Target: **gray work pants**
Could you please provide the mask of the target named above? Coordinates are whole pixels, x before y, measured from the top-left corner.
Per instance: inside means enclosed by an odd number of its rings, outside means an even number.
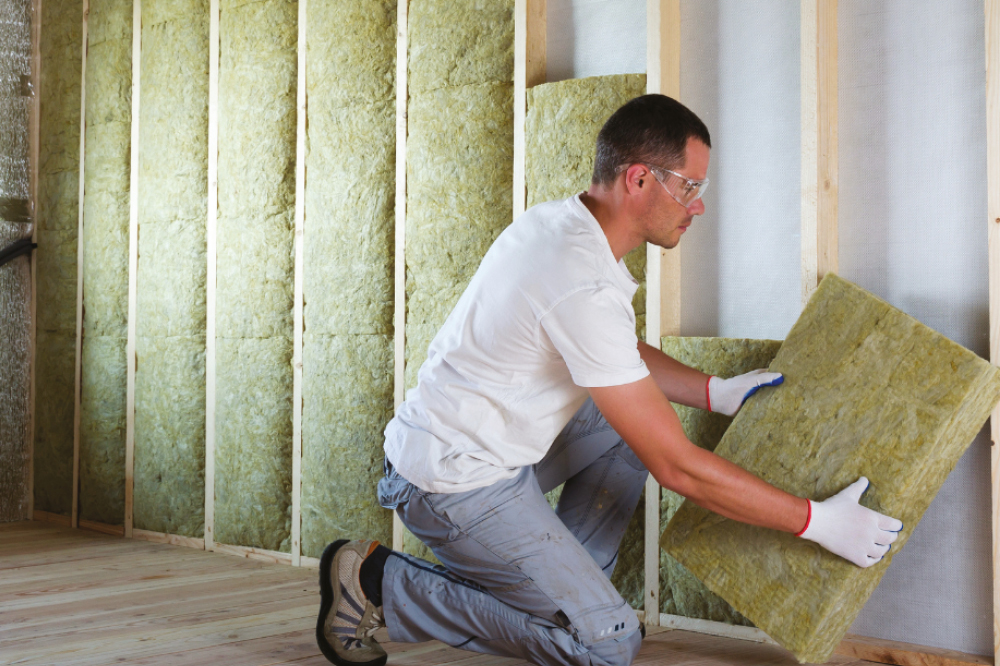
[[[541,666],[559,665],[629,666],[638,652],[641,641],[637,616],[609,581],[616,563],[619,544],[640,497],[648,472],[589,399],[555,440],[547,456],[535,466],[522,468],[516,477],[459,494],[428,493],[408,483],[386,461],[386,477],[379,482],[379,501],[386,508],[395,508],[404,524],[434,552],[444,568],[396,551],[387,560],[382,588],[383,607],[391,641],[417,642],[435,639],[466,650],[525,659]],[[543,494],[565,482],[557,509],[553,511]]]

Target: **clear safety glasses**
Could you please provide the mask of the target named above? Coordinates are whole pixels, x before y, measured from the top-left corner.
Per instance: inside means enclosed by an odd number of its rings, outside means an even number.
[[[670,195],[681,205],[686,208],[702,197],[709,183],[708,179],[699,181],[689,179],[676,172],[651,165],[647,165],[658,181]]]

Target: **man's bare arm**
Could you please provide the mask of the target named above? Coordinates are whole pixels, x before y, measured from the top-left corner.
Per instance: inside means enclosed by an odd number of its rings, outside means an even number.
[[[710,375],[685,365],[645,342],[639,341],[638,346],[639,354],[649,370],[656,385],[669,401],[700,409],[707,409],[706,386]]]
[[[730,462],[691,443],[684,434],[679,419],[667,399],[666,392],[651,376],[623,386],[590,388],[591,395],[608,422],[638,456],[659,484],[718,514],[746,523],[797,534],[805,525],[809,514],[808,502],[778,489]],[[670,365],[653,355],[654,362],[662,369]],[[693,377],[680,369],[680,384]]]

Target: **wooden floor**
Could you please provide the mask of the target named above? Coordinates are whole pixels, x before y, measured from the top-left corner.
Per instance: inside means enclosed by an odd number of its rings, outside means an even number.
[[[307,666],[328,664],[316,648],[313,635],[319,598],[316,572],[175,546],[130,540],[36,522],[0,525],[0,664],[89,665],[109,664],[243,666],[290,664]],[[667,629],[647,636],[636,664],[691,666],[756,665],[791,666],[797,663],[791,655],[778,647]],[[516,666],[524,662],[461,651],[435,642],[416,644],[391,643],[383,636],[390,663],[402,666]],[[868,662],[835,656],[831,664],[859,666]]]

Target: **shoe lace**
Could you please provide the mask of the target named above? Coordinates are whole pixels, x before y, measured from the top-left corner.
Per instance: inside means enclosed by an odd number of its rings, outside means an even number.
[[[381,607],[374,609],[371,616],[371,625],[362,632],[363,638],[372,638],[377,630],[385,626],[384,618],[382,614]]]

